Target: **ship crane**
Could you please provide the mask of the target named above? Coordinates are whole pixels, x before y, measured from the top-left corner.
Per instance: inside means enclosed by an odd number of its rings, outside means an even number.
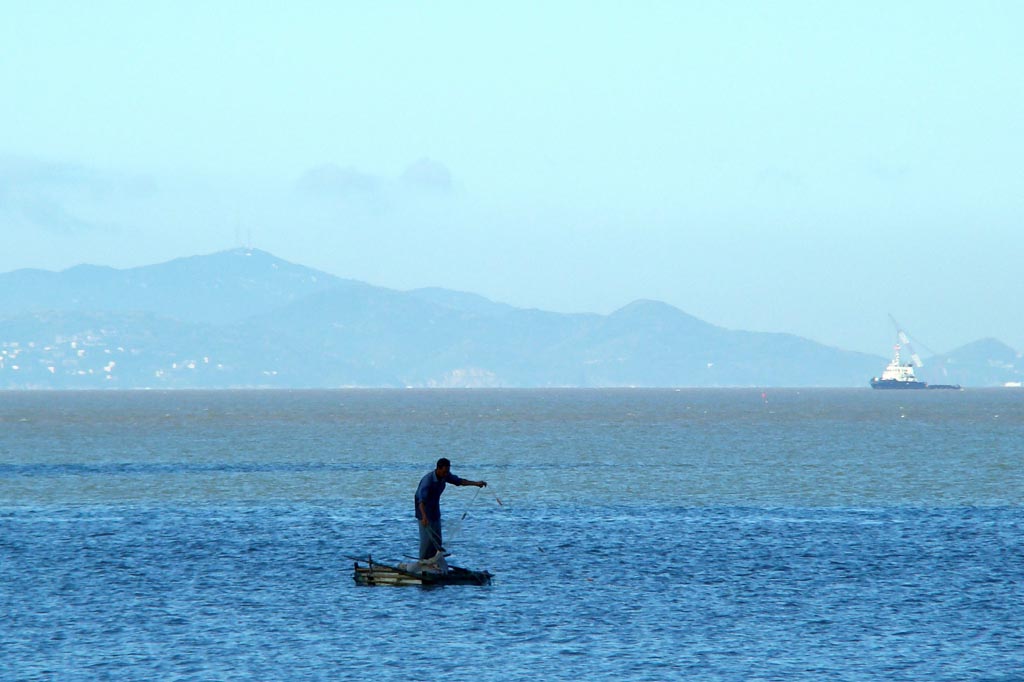
[[[900,347],[905,348],[909,353],[912,361],[915,367],[919,368],[923,367],[923,363],[919,355],[915,352],[908,335],[904,332],[899,324],[890,313],[889,317],[891,321],[896,328],[898,341],[897,353]]]

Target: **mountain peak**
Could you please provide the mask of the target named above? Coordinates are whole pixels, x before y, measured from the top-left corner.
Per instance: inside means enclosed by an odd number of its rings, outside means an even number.
[[[945,355],[950,358],[969,357],[984,357],[990,359],[1003,359],[1010,361],[1015,358],[1020,358],[1021,354],[1006,344],[994,338],[988,337],[969,343]]]
[[[610,318],[621,318],[630,319],[641,318],[645,319],[660,318],[684,318],[693,320],[697,319],[676,307],[664,302],[648,299],[637,299],[617,310],[611,314]]]
[[[212,264],[217,266],[242,267],[261,266],[267,264],[274,264],[298,267],[273,255],[268,252],[257,249],[244,247],[238,247],[208,254],[180,257],[154,265],[131,268],[135,270],[151,270],[155,268],[208,268]]]
[[[43,277],[27,273],[13,273],[8,279],[26,283],[5,287],[0,293],[0,314],[47,310],[68,311],[143,312],[169,316],[187,323],[227,323],[288,304],[305,296],[337,286],[342,280],[329,274],[285,261],[267,252],[249,248],[237,248],[209,254],[178,258],[158,264],[120,270],[103,266],[80,265]],[[28,278],[45,282],[28,285]]]

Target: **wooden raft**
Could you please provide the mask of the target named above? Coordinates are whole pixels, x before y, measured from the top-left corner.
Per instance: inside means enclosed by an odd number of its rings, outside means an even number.
[[[396,586],[487,585],[493,576],[487,571],[474,571],[455,566],[449,565],[447,571],[411,571],[395,566],[380,563],[369,557],[365,560],[354,559],[354,580],[358,585],[373,586],[383,585]]]

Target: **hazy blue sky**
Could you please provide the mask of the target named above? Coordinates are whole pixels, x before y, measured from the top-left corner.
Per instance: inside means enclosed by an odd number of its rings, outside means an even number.
[[[615,2],[473,3],[47,2],[8,3],[0,20],[0,269],[62,269],[82,262],[127,267],[226,249],[247,241],[287,260],[399,290],[430,285],[470,291],[519,306],[607,313],[639,297],[663,300],[707,321],[732,328],[792,332],[835,346],[886,355],[894,338],[888,312],[938,353],[989,335],[1024,351],[1024,272],[1024,2],[931,2]]]

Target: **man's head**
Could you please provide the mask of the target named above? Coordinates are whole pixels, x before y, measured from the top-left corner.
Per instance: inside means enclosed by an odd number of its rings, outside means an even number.
[[[438,479],[443,480],[448,476],[450,469],[450,461],[446,458],[443,457],[437,460],[435,472]]]

